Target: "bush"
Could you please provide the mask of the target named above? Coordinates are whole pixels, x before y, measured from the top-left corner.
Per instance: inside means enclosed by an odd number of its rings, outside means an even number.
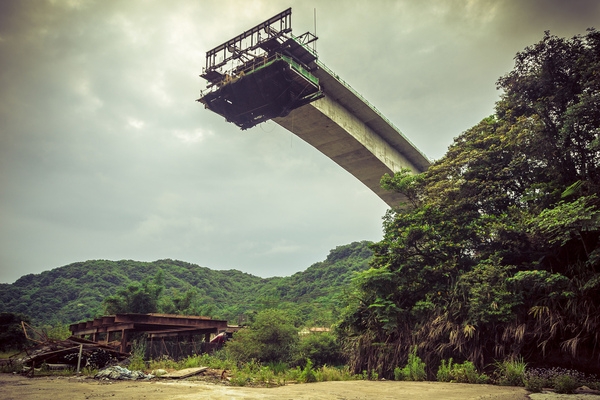
[[[452,373],[456,382],[461,383],[481,384],[486,383],[489,379],[487,375],[483,374],[479,374],[474,364],[470,361],[466,361],[461,364],[456,364],[453,366]]]
[[[484,374],[479,374],[474,364],[470,361],[466,361],[461,364],[454,363],[451,357],[447,363],[443,359],[436,375],[437,380],[441,382],[449,382],[466,383],[477,384],[488,383],[489,377]]]
[[[313,365],[310,359],[307,359],[305,367],[303,368],[301,373],[298,379],[301,382],[308,383],[315,382],[317,381],[314,369],[313,370]]]
[[[524,381],[525,389],[532,392],[537,393],[541,392],[545,385],[545,380],[542,378],[535,376],[529,378],[525,378]]]
[[[233,339],[226,344],[225,348],[231,357],[239,362],[247,362],[254,359],[264,362],[286,362],[291,360],[296,350],[296,346],[298,342],[298,333],[296,327],[290,322],[290,318],[284,311],[271,309],[260,312],[256,317],[254,322],[251,327],[239,331],[234,334]]]
[[[436,377],[437,381],[442,382],[450,382],[453,380],[452,369],[452,364],[453,360],[451,357],[446,365],[446,360],[442,360],[437,372]]]
[[[144,338],[141,337],[132,341],[131,355],[129,358],[129,364],[128,369],[132,371],[138,370],[142,371],[146,369],[145,357],[146,349],[146,343]]]
[[[301,338],[298,344],[298,351],[297,355],[298,359],[303,361],[308,358],[312,361],[314,366],[319,367],[325,365],[338,365],[343,364],[343,358],[340,346],[334,334],[327,332],[320,333],[315,333],[307,335]]]
[[[166,355],[163,355],[158,358],[148,361],[148,367],[150,370],[165,369],[179,369],[179,363],[175,361],[170,357]]]
[[[526,364],[522,357],[521,358],[512,360],[505,360],[501,362],[496,363],[496,367],[497,381],[499,385],[510,386],[525,386],[525,374]]]
[[[333,381],[346,381],[356,379],[350,371],[348,366],[340,367],[332,367],[325,365],[319,369],[315,371],[315,375],[318,382]]]
[[[525,386],[528,390],[535,391],[541,390],[544,387],[551,387],[558,393],[572,393],[578,387],[584,385],[596,390],[600,387],[600,382],[596,375],[587,375],[576,370],[555,367],[550,369],[544,368],[536,368],[525,371]]]
[[[574,390],[580,385],[577,379],[570,375],[558,375],[554,380],[554,389],[556,393],[566,394],[570,394],[574,393]]]
[[[408,356],[408,360],[407,365],[403,368],[396,367],[394,370],[394,380],[422,381],[426,379],[426,374],[425,369],[426,365],[417,355],[417,346],[414,346]]]

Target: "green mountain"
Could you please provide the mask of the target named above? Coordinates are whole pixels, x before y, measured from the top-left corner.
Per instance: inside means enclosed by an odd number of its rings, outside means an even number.
[[[102,315],[104,298],[115,294],[133,284],[152,279],[160,272],[164,288],[160,303],[162,313],[171,311],[186,297],[188,301],[186,312],[226,319],[232,323],[244,322],[256,312],[266,308],[280,308],[288,310],[298,323],[330,324],[334,319],[338,296],[348,285],[355,272],[365,270],[371,257],[370,242],[363,241],[335,247],[324,261],[315,263],[305,270],[288,277],[274,277],[265,279],[235,270],[213,270],[186,262],[168,259],[151,262],[94,260],[74,263],[37,274],[25,275],[12,284],[0,284],[0,312],[11,312],[25,314],[36,324],[72,323]]]

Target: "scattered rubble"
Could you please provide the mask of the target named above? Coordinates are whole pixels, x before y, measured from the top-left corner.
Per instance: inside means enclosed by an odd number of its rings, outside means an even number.
[[[76,368],[79,364],[80,367],[101,368],[124,360],[129,357],[129,354],[121,352],[110,346],[75,337],[71,337],[65,340],[57,340],[47,339],[43,341],[39,341],[36,345],[27,348],[22,352],[12,356],[8,362],[12,364],[21,364],[28,373],[32,375],[37,367],[44,365],[50,369]],[[81,361],[78,360],[81,352]]]
[[[129,369],[119,366],[110,366],[98,372],[94,377],[95,379],[104,380],[136,380],[141,379],[148,380],[154,378],[154,375],[146,374],[141,371],[130,371]]]

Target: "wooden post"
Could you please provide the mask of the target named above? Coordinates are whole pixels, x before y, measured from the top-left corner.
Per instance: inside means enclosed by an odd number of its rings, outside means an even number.
[[[83,344],[80,344],[80,346],[78,358],[77,370],[77,374],[80,374],[80,367],[81,363],[82,355]]]
[[[127,351],[127,331],[124,329],[122,329],[121,343],[121,347],[120,351],[124,353],[128,352]]]

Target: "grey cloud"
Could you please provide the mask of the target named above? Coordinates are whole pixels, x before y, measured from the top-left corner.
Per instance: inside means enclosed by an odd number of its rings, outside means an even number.
[[[234,1],[85,1],[8,1],[0,2],[0,262],[0,282],[10,282],[25,274],[91,258],[153,260],[159,258],[180,259],[216,269],[234,268],[263,276],[290,274],[324,258],[330,248],[356,240],[381,238],[381,219],[387,206],[354,178],[305,143],[271,122],[243,132],[194,102],[205,83],[199,78],[206,50],[292,5],[294,33],[313,30],[313,9],[317,7],[318,50],[322,60],[377,107],[432,159],[440,158],[454,137],[494,111],[496,79],[511,69],[514,53],[541,39],[544,29],[566,37],[583,32],[599,18],[598,2],[590,0],[565,3],[558,1],[372,1],[368,2]]]

